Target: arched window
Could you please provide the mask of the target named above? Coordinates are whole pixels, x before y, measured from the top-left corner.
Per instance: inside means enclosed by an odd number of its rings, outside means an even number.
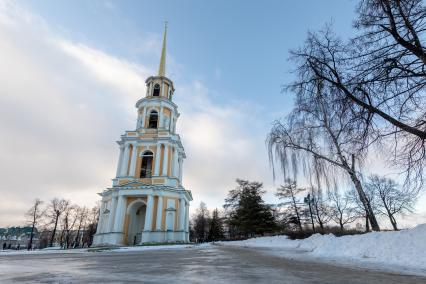
[[[153,110],[153,112],[152,110],[149,116],[149,119],[148,128],[152,128],[156,129],[158,124],[158,115],[157,111]]]
[[[152,176],[153,155],[154,154],[150,151],[146,151],[142,156],[141,170],[140,174],[140,178],[151,178]]]
[[[159,96],[160,94],[160,85],[158,84],[156,84],[154,85],[153,96]]]

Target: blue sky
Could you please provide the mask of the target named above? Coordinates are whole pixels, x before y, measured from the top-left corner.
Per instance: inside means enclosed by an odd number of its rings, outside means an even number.
[[[99,199],[97,193],[110,186],[114,176],[119,152],[115,143],[124,131],[134,129],[136,121],[135,102],[145,94],[145,79],[157,71],[159,61],[164,20],[169,22],[167,53],[167,76],[174,81],[176,89],[175,101],[181,112],[177,127],[186,150],[187,158],[184,164],[184,186],[193,192],[194,200],[191,211],[203,200],[210,208],[221,207],[227,191],[235,186],[235,178],[242,178],[264,182],[267,202],[276,203],[273,193],[280,181],[274,182],[265,145],[265,139],[273,120],[284,116],[292,107],[292,95],[281,93],[282,85],[291,81],[291,63],[287,61],[289,51],[302,45],[308,32],[320,29],[328,22],[333,21],[336,32],[343,37],[351,35],[356,1],[337,0],[321,1],[85,1],[26,0],[16,1],[2,0],[0,4],[0,127],[5,139],[0,140],[1,157],[0,172],[2,177],[0,207],[0,226],[24,223],[24,213],[36,197],[47,201],[55,197],[66,197],[82,205],[93,206]]]
[[[43,0],[45,1],[23,1],[24,4],[43,17],[53,26],[76,41],[82,41],[111,54],[154,67],[158,64],[158,55],[143,52],[137,48],[146,37],[154,37],[160,40],[164,20],[169,21],[168,53],[180,64],[184,66],[179,77],[183,80],[199,79],[216,91],[223,103],[230,99],[261,101],[263,106],[279,111],[292,104],[287,97],[280,95],[281,84],[290,81],[288,71],[292,68],[287,60],[288,50],[296,48],[302,44],[308,31],[314,31],[320,28],[327,22],[333,21],[338,33],[344,36],[352,32],[351,26],[354,15],[355,1],[344,0],[312,1],[149,1],[68,1]],[[175,74],[168,74],[173,80]]]

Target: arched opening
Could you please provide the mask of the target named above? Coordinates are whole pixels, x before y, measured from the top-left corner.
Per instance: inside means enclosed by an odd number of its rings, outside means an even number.
[[[128,226],[128,230],[127,243],[130,245],[135,245],[141,243],[141,234],[144,228],[145,223],[146,209],[146,204],[142,200],[138,200],[130,204],[128,208],[129,219]]]
[[[151,128],[156,129],[158,124],[158,115],[157,111],[153,110],[153,112],[152,110],[149,116],[149,119],[148,128]]]
[[[150,151],[146,151],[142,156],[141,170],[140,174],[140,178],[151,178],[152,176],[153,157],[153,153]]]
[[[156,84],[154,85],[153,96],[160,96],[160,86],[159,84]]]

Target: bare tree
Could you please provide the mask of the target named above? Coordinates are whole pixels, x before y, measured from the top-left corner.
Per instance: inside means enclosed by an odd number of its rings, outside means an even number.
[[[32,249],[33,244],[33,240],[37,224],[39,223],[41,219],[44,215],[44,211],[41,207],[43,202],[39,199],[36,199],[33,205],[26,214],[26,215],[29,219],[29,221],[31,228],[30,238],[27,249],[29,250]]]
[[[74,241],[73,248],[81,246],[80,245],[80,239],[81,235],[80,234],[82,229],[84,229],[85,225],[85,224],[87,221],[88,214],[88,210],[87,207],[78,207],[76,211],[77,225],[76,231],[76,235]]]
[[[396,215],[411,212],[413,211],[413,207],[417,196],[417,192],[406,189],[399,188],[394,180],[376,175],[369,176],[369,181],[366,186],[375,194],[380,201],[378,208],[379,212],[384,215],[388,217],[391,223],[394,230],[398,230],[397,223],[395,217]]]
[[[306,210],[309,215],[311,222],[312,227],[312,231],[315,233],[316,232],[315,228],[314,219],[313,206],[313,202],[314,202],[313,198],[312,198],[310,193],[308,193],[308,194],[304,199],[304,203],[308,205],[308,210]]]
[[[199,208],[196,209],[196,212],[193,218],[193,224],[194,228],[195,236],[198,242],[203,242],[208,239],[207,238],[209,228],[208,223],[209,225],[210,214],[204,202],[200,202]]]
[[[331,219],[330,208],[326,202],[326,201],[322,195],[322,193],[318,188],[312,187],[311,186],[311,191],[312,203],[314,214],[315,220],[318,224],[319,225],[321,230],[323,231],[324,229],[324,225],[328,223]]]
[[[277,190],[276,195],[282,202],[278,206],[290,206],[291,210],[293,214],[292,215],[296,217],[296,221],[300,231],[304,231],[303,230],[300,213],[300,207],[297,200],[297,195],[305,191],[307,189],[303,188],[297,187],[296,181],[288,179],[286,179],[284,185],[281,185]]]
[[[73,231],[75,225],[78,218],[77,212],[78,210],[78,206],[76,205],[71,205],[66,208],[66,209],[63,214],[63,228],[61,238],[61,242],[63,245],[64,250],[69,248],[71,244],[72,234],[72,229]]]
[[[368,232],[370,231],[370,227],[368,213],[365,209],[364,205],[363,204],[360,200],[359,196],[356,191],[357,190],[349,190],[346,194],[346,195],[350,200],[350,201],[354,206],[355,214],[360,217],[364,218],[365,222],[365,231]],[[379,214],[377,207],[378,201],[376,196],[372,190],[368,187],[364,187],[365,196],[369,203],[372,211],[376,214]]]
[[[394,152],[392,158],[393,162],[407,172],[406,183],[415,182],[417,186],[422,185],[426,156],[426,113],[424,109],[426,98],[426,43],[426,8],[421,0],[394,1],[390,0],[362,0],[357,10],[359,15],[355,26],[361,33],[347,42],[341,40],[333,34],[330,27],[319,33],[311,33],[303,47],[292,53],[292,59],[296,65],[297,79],[289,88],[305,95],[311,95],[319,80],[325,87],[332,88],[335,92],[328,92],[331,108],[338,104],[347,108],[349,114],[355,114],[360,127],[364,129],[362,139],[364,147],[368,147],[375,142],[382,142],[382,149],[389,150],[383,146],[392,145]]]
[[[331,211],[331,217],[333,221],[339,224],[341,231],[344,231],[344,226],[357,220],[359,216],[356,213],[355,207],[352,204],[349,196],[345,194],[342,194],[336,187],[328,191],[328,195],[329,201],[331,205],[332,210]]]
[[[49,246],[52,247],[54,242],[58,225],[61,216],[63,212],[67,209],[70,204],[69,200],[55,198],[53,199],[52,199],[48,207],[47,211],[48,216],[51,220],[53,227],[50,239]]]
[[[83,238],[83,246],[86,245],[89,247],[91,246],[93,242],[93,238],[96,232],[98,223],[100,207],[98,202],[98,204],[92,208],[88,214],[87,222],[87,226],[85,226],[85,228]]]
[[[355,114],[345,105],[332,104],[327,94],[334,92],[335,88],[324,88],[322,80],[317,80],[315,84],[309,86],[313,89],[309,94],[298,92],[295,107],[285,122],[276,121],[268,137],[268,144],[270,161],[278,160],[285,176],[289,174],[297,175],[301,166],[306,174],[313,172],[313,167],[328,185],[330,181],[343,176],[342,171],[351,180],[368,214],[373,230],[379,231],[380,227],[363,189],[355,163],[357,160],[362,163],[364,152],[364,146],[360,138],[364,135],[358,119]]]

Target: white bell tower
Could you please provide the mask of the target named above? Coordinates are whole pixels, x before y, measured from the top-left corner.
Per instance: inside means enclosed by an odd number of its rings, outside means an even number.
[[[147,90],[144,98],[137,101],[138,118],[135,130],[125,132],[118,143],[120,148],[120,154],[116,174],[112,186],[99,194],[102,198],[98,228],[94,240],[94,245],[131,245],[155,242],[189,242],[189,203],[192,199],[191,192],[182,187],[182,171],[183,161],[186,157],[184,149],[179,136],[176,132],[176,122],[179,117],[178,106],[173,102],[174,90],[173,82],[165,76],[166,70],[166,54],[167,22],[165,27],[161,57],[157,76],[151,76],[146,81]]]

